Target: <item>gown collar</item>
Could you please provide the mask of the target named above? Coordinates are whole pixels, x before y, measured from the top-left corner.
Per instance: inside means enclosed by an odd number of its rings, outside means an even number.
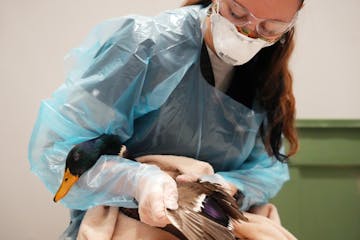
[[[241,65],[235,67],[234,73],[228,88],[224,93],[236,101],[242,104],[251,109],[253,109],[253,107],[257,91],[257,87],[255,82],[250,79],[245,79],[242,75],[246,72],[252,69],[252,66],[246,68]],[[215,87],[215,80],[213,70],[211,63],[210,58],[205,42],[203,41],[201,49],[200,60],[200,67],[201,73],[204,78],[211,86]]]

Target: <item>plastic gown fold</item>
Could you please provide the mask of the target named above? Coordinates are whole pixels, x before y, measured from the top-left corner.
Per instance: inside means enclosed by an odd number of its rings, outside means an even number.
[[[198,7],[187,7],[166,12],[152,18],[136,16],[130,16],[104,22],[95,28],[82,46],[71,51],[67,57],[68,69],[66,82],[48,99],[42,102],[29,147],[29,157],[32,170],[46,185],[51,192],[55,193],[60,184],[64,169],[67,153],[76,144],[98,136],[102,133],[119,135],[126,146],[137,156],[152,154],[168,154],[185,156],[209,162],[215,171],[243,191],[246,196],[244,210],[251,205],[265,202],[276,193],[288,178],[287,166],[268,156],[258,133],[265,115],[260,111],[251,110],[208,84],[202,75],[200,69],[200,54],[203,41],[201,25],[207,11]],[[85,209],[97,205],[111,205],[127,207],[137,207],[133,197],[139,174],[153,174],[160,170],[156,167],[145,165],[116,156],[102,156],[93,168],[85,173],[61,202],[71,209]]]

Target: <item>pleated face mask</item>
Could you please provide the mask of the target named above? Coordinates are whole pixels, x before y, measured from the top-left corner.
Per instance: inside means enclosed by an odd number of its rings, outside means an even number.
[[[244,64],[250,60],[263,48],[274,44],[259,38],[251,38],[239,32],[234,24],[220,14],[219,9],[219,2],[217,2],[216,7],[213,11],[210,17],[212,36],[215,50],[218,56],[225,62],[232,65],[240,65]]]

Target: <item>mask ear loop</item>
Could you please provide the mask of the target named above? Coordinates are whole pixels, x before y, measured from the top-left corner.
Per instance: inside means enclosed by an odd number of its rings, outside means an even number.
[[[207,27],[208,27],[206,23],[207,18],[210,17],[214,10],[213,9],[214,5],[212,3],[208,8],[206,14],[206,15],[202,21],[201,23],[201,27],[202,37],[204,38]]]
[[[219,14],[220,14],[220,0],[217,0],[215,4],[217,5],[215,5],[216,7],[216,13]]]

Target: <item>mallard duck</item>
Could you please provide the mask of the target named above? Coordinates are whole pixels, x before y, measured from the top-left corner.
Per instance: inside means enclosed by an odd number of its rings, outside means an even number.
[[[124,155],[125,148],[117,135],[102,134],[101,136],[92,139],[78,144],[73,147],[67,155],[64,174],[62,182],[57,192],[54,197],[54,202],[56,202],[63,198],[68,192],[71,188],[78,180],[82,174],[91,168],[97,161],[101,155],[115,155],[119,154]]]
[[[226,192],[219,184],[198,181],[196,182],[177,182],[179,199],[178,200],[179,209],[173,210],[167,209],[168,216],[172,226],[163,228],[166,231],[172,229],[170,232],[174,234],[174,227],[182,233],[175,235],[182,239],[187,239],[191,240],[200,239],[208,240],[213,239],[218,239],[225,240],[236,239],[233,233],[233,227],[230,220],[237,220],[248,221],[239,209],[238,204],[233,197]],[[93,166],[101,155],[105,154],[127,156],[126,151],[119,138],[115,135],[107,135],[103,135],[85,142],[78,144],[72,148],[67,157],[64,176],[61,185],[54,198],[55,203],[65,196],[73,185],[78,181],[79,177]]]

